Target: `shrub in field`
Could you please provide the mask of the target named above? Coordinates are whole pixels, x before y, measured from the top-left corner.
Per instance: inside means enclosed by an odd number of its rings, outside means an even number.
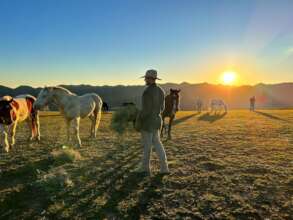
[[[79,152],[73,149],[62,147],[64,148],[57,150],[53,150],[55,151],[51,152],[51,156],[53,160],[56,165],[61,165],[67,163],[72,163],[78,160],[81,160],[82,158]]]
[[[36,182],[37,186],[38,186],[45,190],[45,191],[50,193],[56,191],[61,189],[59,188],[71,187],[74,185],[69,175],[64,168],[56,167],[58,168],[54,168],[50,169],[47,173],[40,173],[37,181]]]
[[[130,106],[126,106],[122,107],[115,112],[114,113],[111,122],[111,128],[116,132],[121,135],[126,131],[129,126],[130,122],[133,124],[135,122],[137,115],[139,111],[137,107],[133,105],[128,105]]]

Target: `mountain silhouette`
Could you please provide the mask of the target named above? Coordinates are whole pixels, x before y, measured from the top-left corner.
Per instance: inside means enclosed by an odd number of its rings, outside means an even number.
[[[267,84],[259,84],[252,86],[232,86],[216,85],[207,83],[193,84],[184,82],[180,84],[172,83],[161,84],[162,88],[168,93],[170,88],[181,88],[181,96],[180,105],[182,110],[190,110],[194,109],[195,101],[198,98],[202,99],[207,107],[210,100],[214,98],[221,98],[228,104],[229,108],[247,108],[249,104],[249,98],[252,96],[256,96],[257,101],[256,103],[258,108],[286,108],[293,107],[293,83]],[[125,86],[121,85],[113,86],[103,86],[81,85],[60,85],[79,95],[93,92],[99,94],[105,102],[106,102],[112,107],[120,106],[124,102],[133,102],[140,106],[141,104],[141,96],[145,86]],[[35,88],[28,86],[20,86],[15,89],[3,86],[0,86],[0,96],[8,95],[15,96],[22,94],[29,94],[37,96],[41,89],[42,88]]]

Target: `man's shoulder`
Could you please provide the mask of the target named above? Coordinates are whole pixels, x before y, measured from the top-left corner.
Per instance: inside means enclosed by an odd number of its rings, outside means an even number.
[[[145,88],[144,93],[154,93],[158,92],[162,94],[165,94],[164,90],[161,88],[162,87],[156,84],[153,85],[151,85]]]
[[[165,95],[165,92],[161,86],[157,85],[156,86],[160,93]]]

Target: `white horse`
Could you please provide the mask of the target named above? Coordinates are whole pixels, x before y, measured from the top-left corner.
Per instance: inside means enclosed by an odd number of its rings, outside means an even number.
[[[101,116],[102,105],[102,101],[100,97],[95,93],[91,93],[79,96],[62,87],[44,87],[40,92],[34,105],[37,110],[44,107],[51,103],[53,103],[58,106],[61,113],[64,117],[66,121],[67,127],[67,141],[70,142],[70,130],[71,124],[73,121],[75,135],[79,147],[81,147],[81,142],[79,134],[80,118],[89,117],[92,122],[90,132],[90,137],[96,137],[96,132],[100,122]]]
[[[224,109],[225,113],[227,112],[227,106],[223,100],[219,99],[212,99],[210,104],[211,112],[215,112],[215,113],[219,112]]]
[[[195,110],[199,113],[201,113],[203,109],[203,102],[199,97],[197,100],[196,98],[195,105]]]

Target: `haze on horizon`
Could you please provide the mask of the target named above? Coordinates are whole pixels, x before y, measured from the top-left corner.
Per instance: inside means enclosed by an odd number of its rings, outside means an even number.
[[[29,0],[25,1],[15,0],[5,0],[0,2],[0,18],[2,22],[0,29],[0,67],[1,85],[15,87],[19,85],[39,86],[61,84],[124,85],[142,84],[143,80],[138,78],[149,68],[154,68],[158,70],[163,83],[170,82],[179,83],[183,82],[196,83],[206,82],[215,84],[222,83],[221,78],[224,73],[234,73],[237,77],[230,83],[234,85],[265,83],[293,82],[293,0],[255,0],[239,1],[223,0],[219,1],[211,0],[204,1],[154,0],[144,1],[126,0],[122,1],[108,0],[95,1],[91,0],[60,0]]]

